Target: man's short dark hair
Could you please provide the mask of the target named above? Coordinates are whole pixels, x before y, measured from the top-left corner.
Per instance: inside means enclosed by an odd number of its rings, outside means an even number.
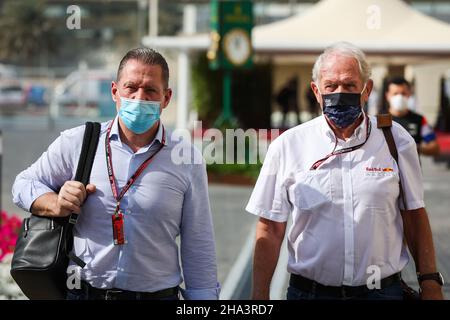
[[[410,90],[410,84],[404,77],[400,76],[395,76],[388,79],[386,83],[386,92],[390,91],[389,90],[389,86],[392,84],[397,85],[406,85]]]
[[[169,87],[168,86],[169,76],[169,70],[168,65],[164,57],[160,53],[153,49],[147,48],[136,48],[127,52],[120,62],[117,73],[117,83],[120,79],[121,73],[126,64],[130,60],[136,60],[144,64],[149,65],[159,65],[162,70],[162,76],[165,88]]]

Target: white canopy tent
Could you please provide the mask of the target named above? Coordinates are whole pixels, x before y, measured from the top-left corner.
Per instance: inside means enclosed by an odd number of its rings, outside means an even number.
[[[425,15],[415,10],[401,0],[322,0],[307,12],[271,24],[255,27],[253,34],[254,44],[256,52],[311,52],[315,53],[322,51],[327,46],[337,41],[348,41],[359,47],[367,53],[379,53],[383,54],[398,53],[410,55],[415,54],[450,55],[450,25]]]
[[[353,43],[367,53],[371,62],[387,65],[392,64],[406,65],[415,64],[437,59],[450,59],[450,25],[420,13],[401,0],[322,0],[305,12],[277,22],[254,27],[252,33],[252,44],[257,57],[270,56],[275,65],[311,64],[320,52],[326,47],[338,41],[347,41]],[[206,51],[210,44],[209,34],[195,34],[172,37],[144,37],[143,42],[145,46],[167,49],[177,49],[183,54],[193,51]],[[430,99],[437,100],[436,94]]]
[[[399,53],[408,55],[415,54],[450,55],[450,25],[425,15],[415,10],[401,0],[322,0],[305,12],[277,22],[254,27],[252,34],[253,47],[256,53],[270,52],[275,53],[316,53],[322,51],[327,46],[337,41],[348,41],[356,45],[368,53]],[[143,44],[152,47],[195,50],[205,50],[209,47],[210,41],[208,33],[193,35],[170,37],[143,37]]]

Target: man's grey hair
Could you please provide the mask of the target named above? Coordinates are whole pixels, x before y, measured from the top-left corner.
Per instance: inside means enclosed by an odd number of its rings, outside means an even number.
[[[352,44],[347,42],[338,42],[326,48],[322,54],[318,57],[313,67],[312,74],[312,78],[315,83],[318,84],[320,80],[320,73],[323,64],[326,59],[330,56],[337,54],[350,57],[355,58],[358,63],[361,79],[365,83],[368,81],[371,75],[371,69],[362,50],[358,48]]]

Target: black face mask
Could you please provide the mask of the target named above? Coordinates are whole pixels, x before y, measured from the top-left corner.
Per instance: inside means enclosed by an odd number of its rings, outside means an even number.
[[[323,108],[323,112],[327,118],[335,124],[339,128],[345,128],[349,126],[355,122],[362,114],[361,99],[361,93],[333,93],[322,95]],[[362,93],[365,89],[365,85],[362,91]]]

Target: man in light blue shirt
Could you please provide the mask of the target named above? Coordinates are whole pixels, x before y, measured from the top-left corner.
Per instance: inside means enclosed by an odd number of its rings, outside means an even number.
[[[181,289],[184,299],[217,299],[219,294],[214,237],[208,194],[205,163],[175,164],[171,156],[175,146],[189,149],[195,159],[202,159],[198,150],[184,141],[174,141],[159,120],[160,113],[169,103],[172,93],[168,85],[169,71],[165,58],[152,49],[140,48],[129,51],[120,62],[116,81],[112,83],[111,95],[116,104],[118,115],[114,120],[102,123],[100,138],[90,178],[90,184],[85,187],[74,179],[84,133],[84,125],[63,132],[33,165],[18,175],[13,186],[13,201],[23,209],[42,216],[68,216],[72,212],[80,214],[74,229],[74,253],[86,263],[85,268],[77,270],[81,277],[81,288],[68,289],[68,299],[178,299],[178,288],[184,279],[185,289]],[[176,239],[180,235],[180,256]],[[116,235],[123,233],[124,239]]]

